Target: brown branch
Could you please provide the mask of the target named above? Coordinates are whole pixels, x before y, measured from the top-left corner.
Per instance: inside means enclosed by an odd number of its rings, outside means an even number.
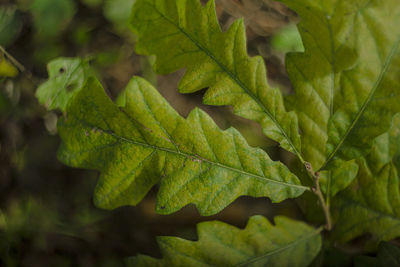
[[[314,193],[318,198],[324,213],[325,218],[326,222],[325,229],[329,231],[333,228],[329,205],[326,202],[320,186],[319,179],[320,177],[319,172],[314,172],[311,164],[307,162],[304,163],[306,169],[311,176],[313,177],[314,183],[314,187],[311,188]]]
[[[19,60],[17,60],[11,55],[0,45],[0,51],[10,60],[12,64],[16,66],[19,70],[21,72],[25,72],[26,69],[25,68],[22,64],[17,61]]]

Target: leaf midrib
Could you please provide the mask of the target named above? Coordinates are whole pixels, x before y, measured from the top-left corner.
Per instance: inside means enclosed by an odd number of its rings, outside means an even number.
[[[216,63],[226,74],[244,90],[246,94],[247,94],[261,107],[263,111],[273,122],[286,139],[296,155],[303,164],[305,162],[302,156],[293,143],[286,132],[276,120],[261,101],[257,98],[245,84],[235,75],[227,69],[227,67],[217,60],[217,59],[208,49],[204,47],[187,33],[187,32],[168,18],[162,13],[158,10],[156,6],[146,2],[150,6],[163,18],[168,22],[179,30],[183,34],[192,42],[202,51]]]
[[[302,237],[301,238],[294,241],[285,246],[276,249],[272,251],[266,253],[262,255],[251,258],[250,259],[236,265],[234,266],[236,267],[247,266],[247,265],[258,261],[271,256],[275,254],[277,254],[296,246],[299,244],[304,242],[312,238],[317,235],[321,232],[323,231],[323,227],[319,227],[321,228],[316,229],[307,235]]]
[[[325,162],[319,170],[319,171],[323,170],[334,157],[344,143],[349,134],[350,134],[357,124],[372,100],[377,90],[380,86],[383,79],[387,71],[390,66],[395,55],[398,49],[400,42],[400,35],[393,45],[391,50],[385,61],[384,65],[382,67],[381,71],[370,92],[366,100],[349,127],[333,151],[330,153]]]
[[[266,177],[251,173],[232,167],[222,164],[218,162],[212,161],[199,156],[200,155],[186,153],[181,151],[173,150],[171,149],[137,141],[121,136],[117,134],[111,130],[107,130],[97,126],[95,126],[87,122],[80,119],[74,115],[70,114],[78,121],[84,125],[89,128],[95,128],[123,142],[148,148],[152,148],[152,149],[169,153],[178,155],[185,158],[193,160],[199,160],[206,163],[238,173],[258,179],[263,180],[283,186],[291,187],[300,189],[310,191],[310,188],[300,185],[291,184],[284,182],[273,180]]]
[[[147,147],[157,150],[175,154],[190,159],[195,159],[213,165],[235,172],[240,173],[244,175],[253,177],[258,179],[267,180],[268,182],[275,183],[281,185],[293,187],[305,190],[310,190],[309,188],[304,186],[291,184],[274,180],[258,175],[246,172],[242,170],[231,167],[223,164],[206,159],[194,154],[185,153],[183,152],[157,146],[136,141],[123,137],[118,135],[113,132],[105,131],[105,133],[109,134],[114,137],[122,141],[140,146]]]

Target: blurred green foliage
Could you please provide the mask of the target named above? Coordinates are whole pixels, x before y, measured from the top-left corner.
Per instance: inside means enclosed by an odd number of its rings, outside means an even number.
[[[184,235],[196,238],[194,225],[200,221],[198,214],[189,208],[175,215],[158,217],[153,212],[155,205],[151,196],[140,207],[123,209],[107,212],[94,208],[90,198],[98,174],[79,170],[72,170],[56,161],[56,152],[60,139],[54,135],[58,112],[47,113],[34,98],[35,90],[46,78],[46,64],[57,57],[81,57],[90,60],[107,92],[114,99],[133,75],[140,75],[163,89],[162,93],[183,115],[201,102],[202,94],[194,96],[179,96],[176,92],[176,80],[180,73],[166,77],[157,77],[153,71],[154,57],[140,57],[133,53],[135,39],[127,25],[134,0],[5,0],[0,5],[0,44],[28,70],[17,73],[17,69],[7,56],[1,55],[0,71],[0,80],[0,266],[119,266],[119,259],[139,252],[159,257],[154,237],[158,235]],[[224,128],[233,125],[238,128],[253,146],[263,145],[274,159],[288,157],[273,144],[266,140],[255,125],[231,115],[229,108],[214,109],[202,106]],[[264,213],[271,217],[278,208],[269,206],[265,199],[251,200],[257,205],[248,205],[245,198],[245,205],[233,206],[231,210],[227,209],[218,217],[243,227],[248,215]],[[278,52],[299,51],[302,47],[297,31],[292,26],[271,38],[273,47]],[[294,217],[298,214],[295,204],[289,202],[279,207],[279,212]],[[54,66],[54,82],[49,86],[74,88],[63,84],[59,66]],[[281,75],[278,64],[271,63],[268,74]],[[249,49],[256,50],[256,41],[249,43]],[[268,38],[260,37],[261,41],[269,45]],[[256,212],[255,208],[260,207],[261,212]]]
[[[275,35],[272,37],[271,42],[271,47],[277,51],[284,53],[291,52],[303,52],[304,50],[303,44],[301,38],[301,37],[296,26],[292,24],[286,27],[281,30]]]
[[[0,266],[120,266],[123,255],[131,255],[124,246],[128,243],[134,244],[130,232],[134,229],[127,227],[115,227],[123,231],[112,232],[111,228],[122,222],[118,215],[94,208],[90,196],[93,189],[96,173],[74,172],[63,166],[56,160],[57,137],[52,137],[56,129],[57,113],[45,111],[34,98],[35,90],[46,78],[46,65],[51,59],[62,56],[76,55],[94,59],[103,79],[107,81],[118,91],[118,81],[126,76],[108,72],[116,65],[123,64],[131,57],[133,49],[132,37],[126,24],[119,16],[125,12],[125,19],[132,3],[119,6],[102,1],[54,0],[28,0],[6,1],[0,3],[0,44],[7,52],[0,50]],[[54,66],[54,81],[49,86],[63,86],[61,68],[65,68],[65,75],[70,73],[67,68],[72,66]],[[125,75],[130,77],[135,69],[129,64]],[[18,71],[18,64],[25,66],[25,71]],[[75,84],[64,84],[69,89],[73,89]],[[110,15],[113,21],[104,16],[106,12]],[[103,239],[109,240],[103,243]]]
[[[26,238],[32,238],[36,232],[37,238],[35,241],[39,246],[43,246],[43,236],[37,234],[38,233],[44,230],[49,231],[53,228],[55,216],[51,210],[45,210],[45,208],[34,201],[33,199],[17,202],[11,202],[6,211],[0,211],[0,229],[1,233],[0,244],[0,253],[1,257],[7,266],[17,266],[18,250]]]
[[[131,13],[131,10],[133,5],[136,0],[105,0],[104,5],[104,15],[108,20],[112,22],[119,31],[124,31],[128,25],[129,18]]]
[[[38,36],[38,38],[43,39],[50,38],[60,34],[65,30],[72,19],[76,11],[75,2],[72,0],[33,0],[30,9],[33,17],[34,23]]]
[[[91,35],[96,32],[99,28],[105,28],[107,32],[112,32],[124,38],[132,39],[133,36],[128,28],[128,22],[131,8],[135,0],[82,0],[82,4],[77,0],[20,0],[15,4],[8,4],[0,5],[0,45],[6,48],[11,46],[17,39],[26,36],[21,36],[21,30],[24,29],[31,35],[32,39],[29,45],[29,49],[34,52],[32,56],[36,63],[44,65],[51,60],[62,55],[66,55],[71,54],[71,45],[77,46],[81,46],[79,50],[87,52],[95,38]],[[88,13],[89,17],[84,17],[79,13]],[[104,20],[108,21],[104,26]],[[105,52],[110,48],[106,47]]]
[[[0,5],[0,45],[5,47],[12,43],[16,39],[22,28],[22,24],[21,15],[20,13],[15,6],[7,6],[1,7]]]

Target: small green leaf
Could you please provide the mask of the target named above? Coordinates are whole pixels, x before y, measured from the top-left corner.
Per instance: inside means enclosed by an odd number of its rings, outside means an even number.
[[[41,104],[43,104],[49,110],[60,109],[61,111],[65,111],[67,105],[71,98],[73,98],[79,91],[82,87],[86,79],[94,75],[87,61],[79,58],[59,58],[50,62],[47,67],[50,78],[37,89],[36,96]]]
[[[286,112],[281,92],[277,89],[272,88],[268,85],[265,64],[261,56],[250,58],[247,54],[245,31],[243,20],[235,21],[225,33],[221,31],[216,15],[214,1],[210,0],[204,8],[199,0],[179,0],[175,1],[167,0],[137,0],[134,6],[131,20],[133,28],[139,37],[136,47],[138,53],[148,55],[154,54],[158,57],[155,66],[157,72],[164,74],[183,68],[187,70],[179,85],[180,92],[191,93],[209,87],[204,97],[204,103],[211,105],[233,105],[235,114],[260,123],[264,134],[274,140],[279,142],[282,147],[294,153],[301,159],[300,151],[301,147],[296,114],[292,112]]]
[[[205,222],[198,224],[198,241],[190,241],[175,237],[159,237],[157,241],[161,249],[163,259],[157,259],[142,255],[138,255],[127,260],[128,266],[225,266],[288,266],[295,267],[308,266],[318,253],[321,247],[321,229],[315,229],[301,222],[296,221],[283,217],[275,217],[275,225],[272,225],[268,220],[261,216],[252,216],[245,229],[242,230],[218,221],[209,222]]]
[[[68,105],[65,118],[60,120],[58,130],[63,141],[59,154],[59,159],[70,166],[94,169],[101,171],[101,177],[95,191],[95,202],[97,206],[110,209],[125,205],[134,205],[142,199],[154,184],[162,180],[157,199],[157,212],[162,213],[171,213],[190,203],[194,203],[202,215],[211,215],[220,211],[241,195],[248,195],[256,197],[267,196],[274,202],[301,195],[308,188],[300,185],[300,180],[281,163],[272,161],[263,150],[250,147],[239,133],[232,128],[222,132],[207,114],[198,109],[191,112],[187,119],[182,118],[148,82],[136,77],[130,82],[125,91],[125,106],[121,109],[111,101],[97,81],[90,79],[79,93]]]
[[[336,161],[333,165],[332,171],[322,171],[320,174],[321,179],[320,180],[321,187],[324,193],[330,198],[336,195],[340,191],[344,189],[349,186],[356,176],[358,171],[358,166],[355,159],[347,162]]]
[[[334,236],[339,240],[344,242],[352,239],[358,236],[369,233],[373,235],[373,239],[376,243],[382,240],[387,241],[400,236],[400,193],[399,168],[395,163],[400,154],[400,113],[393,118],[392,126],[390,131],[376,138],[370,154],[365,158],[358,159],[359,170],[356,178],[350,187],[338,194],[334,199],[334,204],[333,209],[335,213],[336,221],[336,225],[334,231]]]
[[[3,54],[0,53],[0,77],[14,77],[18,75],[18,70],[11,62],[6,59]]]
[[[18,36],[21,30],[23,25],[20,13],[15,6],[9,6],[5,5],[0,7],[0,45],[6,47],[13,43],[13,42]]]
[[[303,52],[304,48],[302,42],[301,37],[296,26],[294,25],[288,25],[290,26],[284,28],[274,35],[271,40],[271,44],[272,48],[278,51],[283,53],[294,52]]]

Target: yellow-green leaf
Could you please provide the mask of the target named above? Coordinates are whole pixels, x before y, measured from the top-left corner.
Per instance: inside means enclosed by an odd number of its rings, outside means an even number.
[[[354,1],[338,0],[315,1],[311,0],[281,0],[300,15],[301,20],[298,26],[305,48],[305,53],[292,53],[287,57],[286,64],[291,81],[296,91],[296,95],[292,102],[299,117],[299,124],[302,134],[302,152],[305,160],[311,162],[315,169],[329,169],[331,164],[338,159],[347,161],[365,155],[370,148],[374,138],[388,130],[393,115],[400,111],[400,53],[399,49],[400,31],[398,24],[400,17],[400,6],[397,0],[358,0]]]
[[[101,174],[95,193],[95,202],[98,206],[109,209],[125,205],[134,205],[142,199],[154,184],[161,182],[157,200],[157,212],[162,213],[171,213],[190,203],[194,203],[202,215],[209,215],[217,213],[241,195],[247,195],[256,197],[267,196],[274,202],[301,195],[308,188],[301,185],[299,179],[281,163],[272,161],[263,150],[250,147],[240,133],[232,128],[222,132],[207,114],[198,109],[191,112],[187,119],[182,118],[149,83],[140,78],[133,78],[125,90],[125,106],[120,108],[110,100],[96,80],[90,79],[68,106],[65,118],[60,120],[58,130],[63,141],[58,158],[68,165],[99,170]]]
[[[136,47],[138,53],[157,56],[155,67],[158,72],[163,74],[172,72],[182,68],[186,68],[186,72],[179,85],[180,92],[189,93],[197,91],[207,87],[209,88],[204,97],[204,103],[212,105],[232,105],[236,114],[260,123],[263,131],[267,136],[279,142],[282,147],[296,154],[301,159],[300,151],[301,147],[296,114],[292,112],[286,112],[281,92],[269,86],[267,80],[265,65],[261,56],[250,58],[247,54],[246,47],[245,28],[242,20],[235,21],[225,33],[221,31],[216,15],[214,1],[210,0],[204,8],[199,0],[137,0],[134,6],[131,21],[134,30],[138,36],[138,41]]]
[[[364,234],[372,234],[375,242],[382,240],[387,241],[400,236],[400,183],[399,179],[400,137],[400,113],[394,117],[390,131],[376,138],[372,149],[370,153],[367,157],[358,159],[359,169],[357,176],[352,185],[345,190],[341,192],[333,199],[336,222],[336,226],[334,232],[335,237],[341,241],[347,241]]]
[[[17,74],[18,76],[18,69],[10,62],[5,58],[3,54],[0,53],[0,77],[15,77]]]
[[[261,216],[252,216],[245,229],[242,230],[218,221],[200,223],[197,228],[198,230],[198,241],[190,241],[175,237],[159,237],[157,241],[161,249],[163,259],[157,259],[142,255],[131,258],[127,260],[128,266],[169,266],[219,266],[223,267],[234,266],[266,266],[277,267],[286,266],[295,267],[308,266],[318,253],[321,247],[321,229],[315,229],[301,222],[296,221],[283,217],[275,217],[275,225],[272,225],[268,220]]]

